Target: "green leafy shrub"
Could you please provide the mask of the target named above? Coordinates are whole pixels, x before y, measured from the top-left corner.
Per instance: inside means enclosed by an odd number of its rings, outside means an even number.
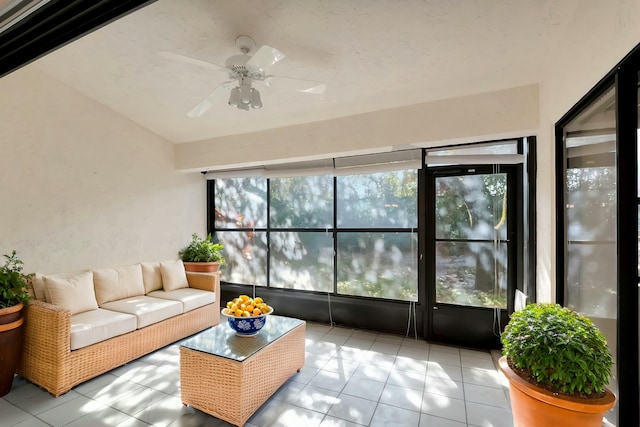
[[[588,397],[594,397],[603,393],[611,375],[612,359],[605,337],[589,319],[569,309],[556,304],[529,304],[522,310],[513,313],[502,335],[503,352],[512,368],[527,380],[553,392]]]
[[[198,237],[197,233],[192,234],[192,239],[188,246],[179,252],[182,261],[189,262],[220,262],[222,266],[226,265],[226,260],[220,251],[225,247],[221,244],[211,242],[211,233],[204,239]]]
[[[23,262],[18,258],[15,249],[10,255],[3,255],[6,259],[5,264],[0,267],[0,308],[5,308],[14,306],[20,303],[26,304],[31,297],[27,289],[26,279],[30,276],[22,274],[23,266]]]

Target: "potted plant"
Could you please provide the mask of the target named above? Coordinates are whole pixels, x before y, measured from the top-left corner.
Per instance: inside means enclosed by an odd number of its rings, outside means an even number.
[[[30,298],[26,281],[28,277],[22,273],[23,263],[17,256],[15,249],[10,255],[4,255],[6,261],[0,268],[0,398],[10,392],[22,345],[23,340],[22,329],[23,322],[22,309]]]
[[[615,395],[605,387],[611,376],[612,358],[604,336],[589,319],[569,309],[556,304],[540,304],[529,304],[523,309],[513,313],[502,335],[503,355],[499,361],[500,367],[509,381],[514,427],[549,426],[560,427],[564,426],[601,427],[604,414],[615,405]]]
[[[179,254],[183,262],[186,271],[205,272],[215,272],[222,266],[226,266],[226,260],[221,251],[225,247],[221,244],[211,242],[211,233],[204,239],[200,238],[197,233],[193,233],[191,241],[188,246],[180,251]]]

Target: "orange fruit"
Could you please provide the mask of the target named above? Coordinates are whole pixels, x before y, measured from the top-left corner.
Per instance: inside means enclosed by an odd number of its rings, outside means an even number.
[[[265,303],[262,297],[251,298],[247,295],[243,294],[226,303],[227,311],[226,310],[227,315],[239,317],[255,316],[269,312],[273,309]]]

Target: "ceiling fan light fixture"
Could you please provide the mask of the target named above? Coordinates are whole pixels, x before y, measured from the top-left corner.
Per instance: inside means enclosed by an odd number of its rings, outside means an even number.
[[[247,105],[251,103],[251,96],[250,89],[245,91],[244,92],[241,88],[241,103],[243,104],[247,104]]]
[[[252,89],[250,85],[251,84],[245,84],[244,79],[240,87],[240,99],[241,103],[246,104],[250,104],[251,102],[251,93]]]
[[[238,107],[240,103],[240,88],[238,87],[233,87],[230,92],[229,105],[236,107]]]
[[[260,94],[257,90],[252,88],[251,91],[251,105],[253,109],[258,109],[262,108],[263,104],[262,103]]]

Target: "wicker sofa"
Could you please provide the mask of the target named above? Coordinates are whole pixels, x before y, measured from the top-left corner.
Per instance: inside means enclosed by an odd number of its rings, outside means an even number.
[[[45,389],[54,396],[64,394],[79,384],[160,348],[219,323],[220,313],[220,273],[197,273],[185,272],[181,261],[168,261],[60,275],[37,275],[31,281],[33,298],[25,309],[24,351],[16,373]]]

